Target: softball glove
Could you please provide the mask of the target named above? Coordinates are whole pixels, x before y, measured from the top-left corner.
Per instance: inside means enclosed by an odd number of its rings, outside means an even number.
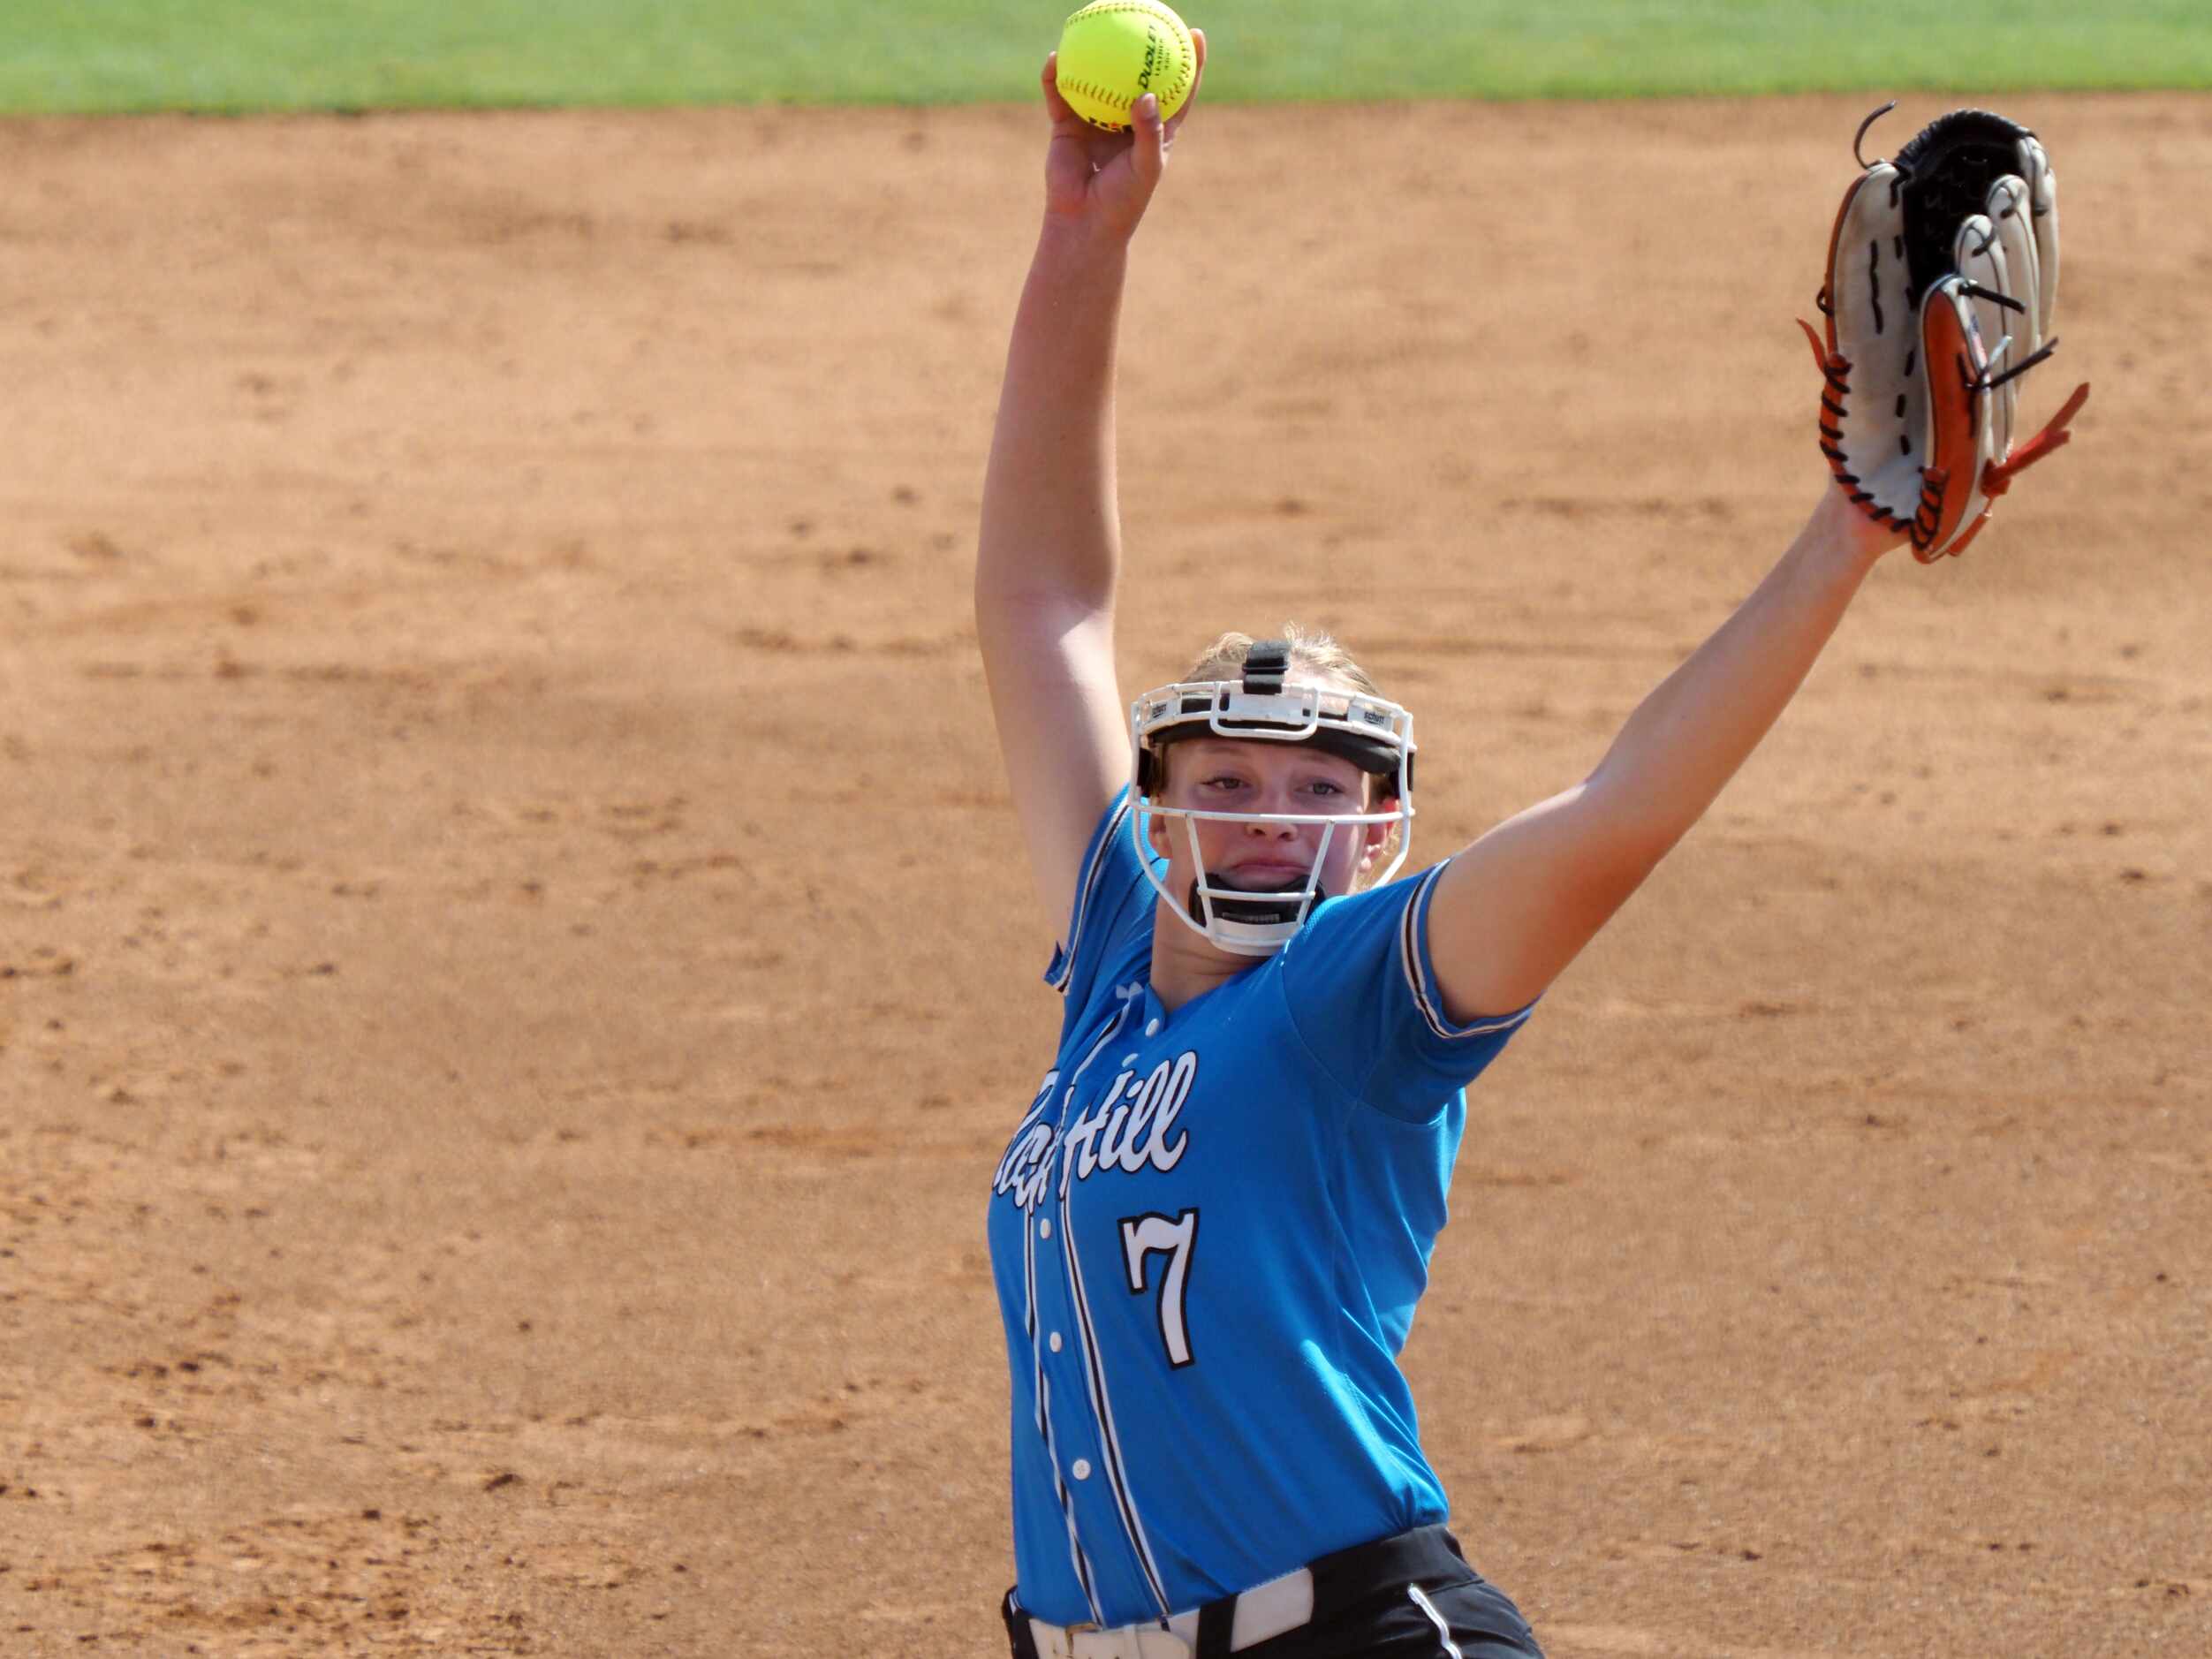
[[[1826,317],[1825,337],[1802,321],[1825,381],[1818,424],[1821,450],[1848,496],[1877,522],[1909,532],[1915,557],[1924,563],[1965,550],[2018,472],[2064,445],[2089,389],[2083,383],[2034,439],[2012,444],[2021,377],[2050,357],[2060,261],[2056,181],[2043,149],[2031,131],[1989,111],[1958,110],[1930,123],[1891,160],[1867,163],[1858,150],[1867,131],[1894,102],[1867,118],[1853,145],[1863,172],[1846,190],[1832,233],[1824,284],[1815,303]]]

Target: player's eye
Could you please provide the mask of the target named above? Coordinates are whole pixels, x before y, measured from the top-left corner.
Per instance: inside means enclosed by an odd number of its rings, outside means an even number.
[[[1232,790],[1242,786],[1242,780],[1232,775],[1220,775],[1205,779],[1201,786],[1208,789]]]

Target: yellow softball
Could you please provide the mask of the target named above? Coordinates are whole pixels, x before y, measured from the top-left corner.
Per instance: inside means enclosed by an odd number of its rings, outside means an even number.
[[[1196,77],[1197,59],[1191,34],[1180,17],[1158,0],[1095,0],[1066,19],[1058,49],[1056,75],[1059,93],[1079,117],[1093,125],[1112,133],[1127,129],[1134,103],[1148,91],[1156,95],[1161,119],[1170,117],[1186,102]]]

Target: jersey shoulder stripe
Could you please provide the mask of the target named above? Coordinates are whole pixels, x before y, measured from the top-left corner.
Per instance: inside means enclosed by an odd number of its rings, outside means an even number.
[[[1447,859],[1421,877],[1413,900],[1406,905],[1401,920],[1399,951],[1401,965],[1417,1007],[1430,1031],[1438,1038],[1455,1041],[1496,1034],[1526,1020],[1534,1004],[1506,1016],[1480,1019],[1464,1026],[1451,1021],[1426,949],[1426,916],[1437,881],[1450,862]]]

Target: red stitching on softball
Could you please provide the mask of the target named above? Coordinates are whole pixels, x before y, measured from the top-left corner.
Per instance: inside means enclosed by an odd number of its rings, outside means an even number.
[[[1125,109],[1130,107],[1133,101],[1126,96],[1117,95],[1093,83],[1079,80],[1066,83],[1063,90],[1064,97],[1067,89],[1072,89],[1100,102]]]

